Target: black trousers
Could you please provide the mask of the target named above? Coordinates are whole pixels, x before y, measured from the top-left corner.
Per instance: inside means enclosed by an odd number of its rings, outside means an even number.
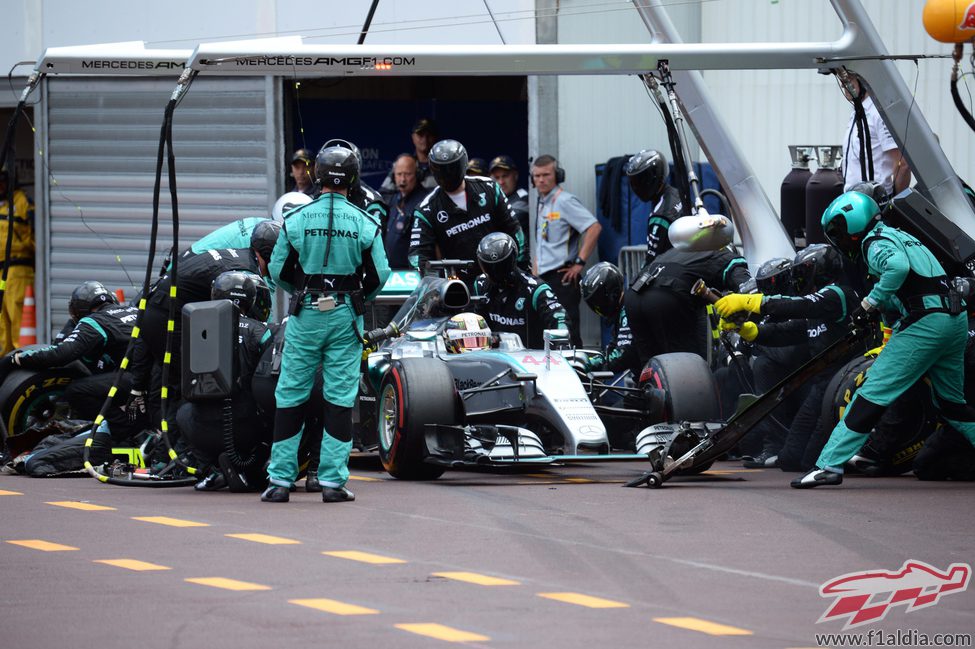
[[[73,380],[65,390],[64,397],[68,403],[74,418],[85,420],[94,420],[99,413],[113,383],[115,372],[109,372]],[[149,417],[144,415],[130,421],[124,410],[131,385],[131,376],[127,374],[122,377],[115,396],[105,416],[114,442],[119,443],[149,427]]]
[[[215,466],[219,455],[227,450],[224,432],[224,400],[217,400],[210,402],[182,403],[175,417],[180,433],[191,447],[194,455],[203,463]],[[243,459],[249,458],[261,444],[270,445],[272,432],[270,422],[258,415],[253,396],[247,393],[242,393],[233,398],[231,406],[234,446],[238,455]],[[265,450],[260,460],[261,470],[267,456]]]
[[[653,355],[674,352],[692,352],[706,358],[707,352],[706,320],[703,307],[699,308],[694,302],[666,289],[650,288],[638,293],[628,289],[625,294],[624,303],[634,342],[642,368]]]
[[[583,347],[580,325],[580,311],[581,293],[578,280],[566,286],[562,284],[561,274],[555,269],[542,274],[540,278],[547,283],[565,310],[567,326],[569,330],[572,344],[577,347]]]

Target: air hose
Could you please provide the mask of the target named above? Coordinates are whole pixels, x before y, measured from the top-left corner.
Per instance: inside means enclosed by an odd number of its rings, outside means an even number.
[[[953,102],[959,113],[971,130],[975,131],[975,119],[962,101],[958,90],[959,70],[959,65],[963,49],[963,43],[957,43],[952,54],[954,61],[952,69],[950,84],[950,90]]]
[[[127,370],[143,324],[153,271],[159,227],[159,207],[161,188],[161,179],[164,154],[168,152],[167,160],[172,204],[174,248],[178,247],[178,208],[176,199],[175,162],[172,146],[172,117],[178,102],[196,75],[196,71],[186,70],[180,77],[178,85],[164,111],[164,119],[161,128],[157,159],[153,199],[153,211],[150,235],[150,243],[141,296],[136,319],[126,351],[113,379],[113,383],[101,408],[93,423],[93,434],[86,440],[83,456],[84,467],[91,476],[104,483],[125,486],[170,487],[190,486],[198,482],[196,477],[171,480],[139,480],[115,478],[100,472],[90,463],[90,449],[98,430],[114,400],[121,380]],[[169,458],[185,467],[192,477],[198,470],[181,463],[168,438],[167,403],[168,391],[167,386],[175,304],[178,255],[174,255],[171,275],[170,304],[166,351],[163,366],[162,399],[162,436],[167,446]]]

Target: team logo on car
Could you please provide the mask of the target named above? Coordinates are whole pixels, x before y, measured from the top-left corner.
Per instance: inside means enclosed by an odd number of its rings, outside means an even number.
[[[448,213],[446,211],[442,210],[437,213],[437,220],[441,223],[445,223],[448,221],[449,217]]]
[[[525,298],[522,297],[517,300],[515,304],[515,309],[519,311],[523,310],[524,306]]]

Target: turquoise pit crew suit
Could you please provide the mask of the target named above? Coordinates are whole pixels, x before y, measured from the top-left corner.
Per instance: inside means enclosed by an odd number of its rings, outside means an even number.
[[[351,501],[355,496],[344,486],[348,478],[348,460],[352,443],[352,410],[357,394],[362,347],[362,302],[379,292],[390,272],[385,254],[379,220],[353,205],[345,195],[358,176],[358,163],[350,150],[339,147],[326,147],[316,157],[316,176],[322,184],[322,196],[287,215],[269,264],[270,274],[292,297],[291,315],[286,332],[279,383],[275,389],[276,408],[273,443],[268,471],[270,485],[262,496],[263,501],[286,502],[298,472],[297,453],[305,409],[319,365],[324,373],[325,429],[321,446],[318,474],[325,502]]]
[[[966,404],[963,390],[964,372],[963,368],[968,329],[962,299],[953,293],[944,269],[928,248],[913,236],[878,221],[879,207],[870,196],[850,191],[835,199],[821,217],[823,228],[830,242],[851,256],[864,254],[869,274],[880,278],[852,316],[855,324],[866,325],[880,310],[899,313],[900,317],[894,325],[892,336],[868,372],[867,377],[831,434],[813,469],[791,483],[791,487],[802,488],[841,484],[844,464],[861,449],[884,410],[923,375],[927,375],[943,417],[975,446],[975,410]]]

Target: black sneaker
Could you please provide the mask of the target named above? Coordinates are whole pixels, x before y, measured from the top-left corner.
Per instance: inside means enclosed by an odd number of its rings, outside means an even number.
[[[746,468],[769,468],[776,467],[777,465],[778,456],[768,451],[763,451],[762,453],[752,458],[743,459],[742,465]]]
[[[803,489],[813,488],[824,485],[829,486],[833,486],[842,484],[843,478],[842,474],[817,468],[814,468],[802,476],[795,479],[790,483],[792,488]]]
[[[354,493],[344,487],[332,488],[334,487],[323,487],[322,492],[322,498],[324,503],[341,502],[347,502],[354,501],[355,497]]]
[[[290,496],[289,488],[271,484],[261,495],[261,501],[266,502],[273,502],[278,503],[289,502]]]
[[[305,479],[305,491],[310,493],[315,492],[322,492],[323,488],[319,481],[318,476],[316,472],[308,472]]]
[[[227,479],[221,471],[212,471],[209,475],[194,486],[194,490],[203,492],[210,491],[215,491],[224,489],[228,487]]]

